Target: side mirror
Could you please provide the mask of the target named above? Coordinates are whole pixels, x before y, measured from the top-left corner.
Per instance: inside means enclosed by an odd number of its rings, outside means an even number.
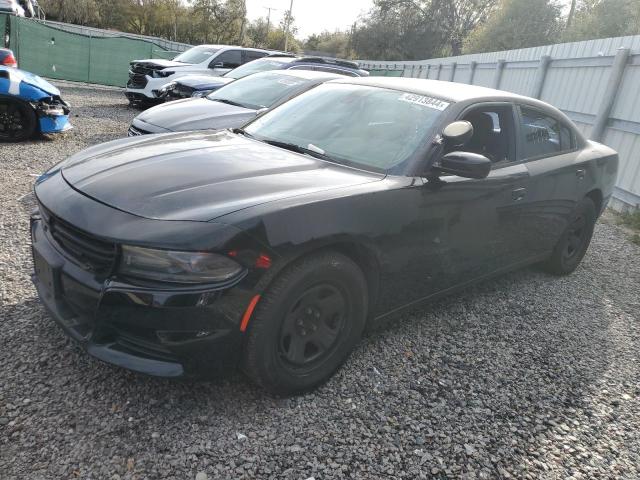
[[[442,135],[446,143],[447,144],[453,146],[461,146],[467,143],[472,138],[474,131],[473,125],[467,121],[457,121],[450,124],[444,128]]]
[[[469,152],[457,151],[443,155],[439,165],[435,167],[439,172],[456,175],[465,178],[482,179],[487,177],[491,169],[491,161],[486,157],[482,155]]]
[[[224,68],[224,63],[222,62],[216,62],[212,64],[211,63],[210,68],[216,69],[214,68]]]

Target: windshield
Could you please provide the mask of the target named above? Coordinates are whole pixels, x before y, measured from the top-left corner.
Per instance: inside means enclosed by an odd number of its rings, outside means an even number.
[[[217,52],[219,51],[219,49],[208,47],[201,46],[192,48],[186,51],[174,58],[174,61],[191,64],[198,64],[204,62]]]
[[[323,154],[334,161],[370,169],[387,171],[408,159],[428,140],[427,136],[438,118],[450,104],[435,98],[382,88],[337,83],[323,85],[293,99],[261,117],[246,127],[244,131],[259,140],[294,145]]]
[[[306,89],[310,82],[306,79],[296,77],[282,73],[270,72],[265,72],[238,80],[227,85],[207,96],[208,99],[229,103],[256,110],[270,107],[282,98],[293,96]]]
[[[239,79],[252,74],[265,71],[282,69],[285,64],[284,62],[268,59],[259,59],[247,63],[228,72],[223,76],[235,79]]]

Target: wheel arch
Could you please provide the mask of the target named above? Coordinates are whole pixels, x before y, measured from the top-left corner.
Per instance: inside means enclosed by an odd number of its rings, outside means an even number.
[[[313,242],[281,256],[278,262],[274,264],[270,272],[261,281],[260,290],[265,292],[283,270],[301,258],[325,251],[332,251],[343,255],[350,259],[361,269],[367,285],[368,301],[368,320],[374,315],[380,286],[380,264],[378,255],[375,249],[363,242],[353,239],[336,239],[322,242]]]
[[[585,197],[591,199],[594,203],[598,217],[602,213],[603,203],[603,195],[600,189],[594,189],[587,193]]]

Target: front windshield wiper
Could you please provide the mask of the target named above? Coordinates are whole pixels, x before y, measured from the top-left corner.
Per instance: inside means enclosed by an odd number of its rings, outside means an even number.
[[[253,135],[247,132],[242,128],[235,128],[231,129],[232,133],[239,134],[240,134],[249,138],[255,138]]]
[[[321,153],[321,149],[310,144],[313,148],[307,148],[293,143],[278,141],[279,140],[262,139],[263,142],[274,146],[292,151],[298,153],[304,154],[318,158],[324,160],[330,161],[336,163],[342,163],[325,153]]]

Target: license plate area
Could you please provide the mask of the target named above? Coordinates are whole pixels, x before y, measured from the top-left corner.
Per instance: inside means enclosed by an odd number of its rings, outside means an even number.
[[[49,295],[54,298],[58,298],[60,291],[59,272],[51,266],[40,253],[34,250],[34,268],[36,276],[43,289]]]

